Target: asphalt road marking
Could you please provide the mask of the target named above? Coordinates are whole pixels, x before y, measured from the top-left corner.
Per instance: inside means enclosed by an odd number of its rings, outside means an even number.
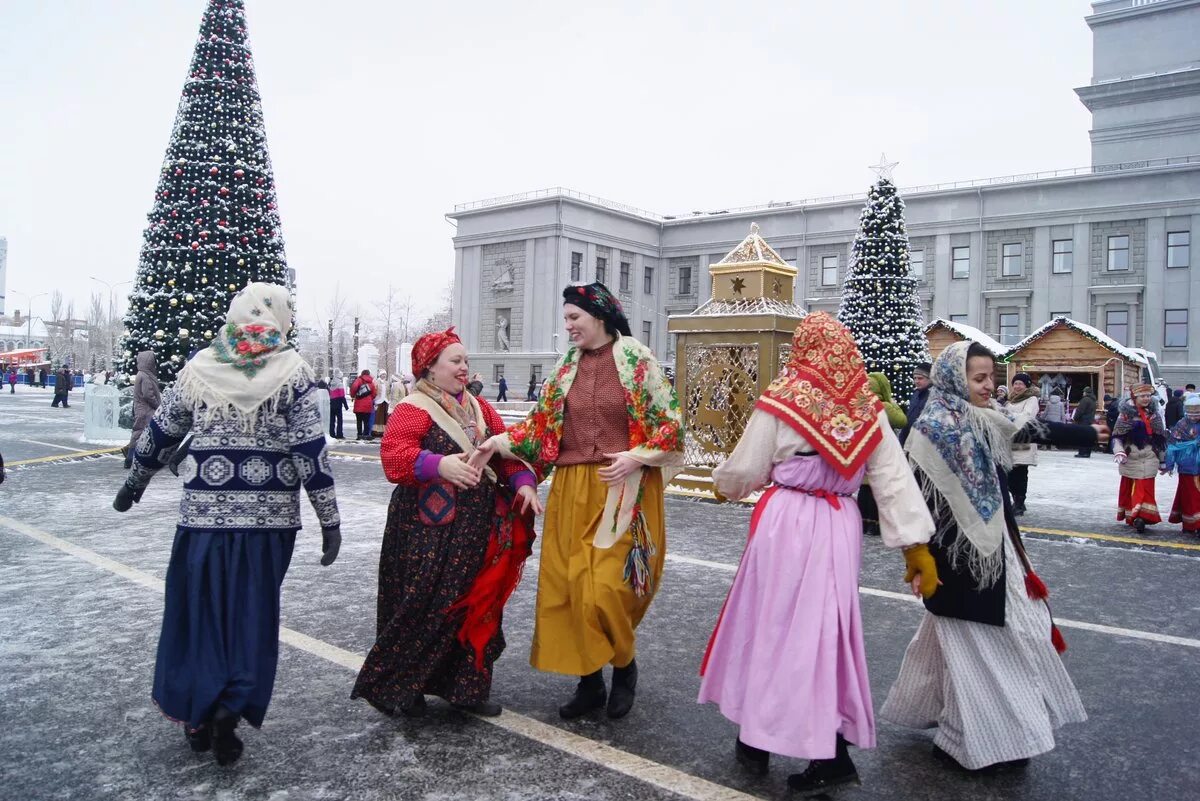
[[[653,786],[670,793],[697,801],[762,801],[759,797],[700,778],[674,768],[564,730],[506,709],[498,718],[477,717],[481,721]],[[0,515],[0,525],[130,581],[159,594],[164,593],[164,583],[160,579],[20,521]],[[288,628],[280,626],[280,641],[337,665],[358,672],[363,662],[362,656]]]
[[[114,447],[87,451],[80,451],[70,454],[47,456],[15,461],[6,463],[6,467],[15,467],[25,465],[53,462],[66,462],[119,453],[122,448]]]
[[[28,439],[22,439],[21,441],[27,443],[76,452],[84,452],[86,449],[77,448],[54,443],[50,443]]]
[[[1195,648],[1200,648],[1200,639],[1196,639],[1120,627],[1061,618],[1056,616],[1053,621],[1059,626],[1108,634],[1116,636]],[[668,553],[665,558],[667,562],[676,562],[736,573],[737,565],[692,558]],[[918,599],[909,593],[899,592],[866,587],[859,587],[859,594],[912,603],[920,603]]]

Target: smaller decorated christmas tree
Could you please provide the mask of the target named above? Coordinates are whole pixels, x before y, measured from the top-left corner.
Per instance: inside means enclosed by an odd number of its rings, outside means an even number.
[[[904,217],[904,203],[891,180],[890,173],[895,164],[888,164],[884,158],[876,168],[880,178],[870,189],[853,245],[851,264],[844,281],[839,319],[853,334],[869,371],[885,373],[891,383],[894,399],[905,406],[914,392],[912,373],[916,364],[929,360],[928,342],[925,336],[922,305],[917,290],[917,280],[911,275],[908,239]]]

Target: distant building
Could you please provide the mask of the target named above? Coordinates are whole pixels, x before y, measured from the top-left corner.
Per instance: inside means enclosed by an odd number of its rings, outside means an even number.
[[[0,317],[2,317],[7,313],[6,297],[7,291],[6,287],[7,273],[7,239],[0,235]]]
[[[904,189],[912,257],[927,320],[938,318],[975,327],[1006,346],[1014,345],[1054,317],[1063,316],[1095,327],[1122,345],[1156,351],[1163,375],[1172,386],[1200,378],[1200,263],[1190,249],[1200,235],[1200,0],[1099,0],[1086,20],[1093,33],[1093,82],[1075,91],[1093,115],[1091,167]],[[511,382],[544,375],[564,348],[560,292],[566,284],[601,280],[622,298],[634,332],[663,358],[674,358],[665,323],[670,314],[691,312],[711,295],[709,268],[742,239],[752,219],[783,258],[796,267],[795,301],[808,310],[836,310],[864,196],[860,194],[671,216],[557,188],[461,204],[448,216],[456,222],[454,319],[477,369],[493,381],[503,372]]]

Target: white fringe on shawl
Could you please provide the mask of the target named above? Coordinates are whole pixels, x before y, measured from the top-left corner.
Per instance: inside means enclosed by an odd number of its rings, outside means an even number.
[[[227,388],[219,388],[205,380],[205,371],[193,369],[193,362],[204,354],[203,350],[180,371],[173,389],[179,399],[192,410],[195,422],[207,427],[218,419],[233,422],[246,433],[254,433],[260,418],[260,412],[275,413],[281,404],[285,407],[293,402],[297,393],[315,384],[315,375],[311,367],[294,351],[289,352],[296,358],[287,360],[290,371],[280,371],[271,376],[273,386],[257,388],[254,395],[232,395]],[[222,365],[225,371],[239,379],[244,378],[231,367]],[[271,358],[277,358],[288,354],[276,353]],[[262,380],[261,374],[254,379]]]

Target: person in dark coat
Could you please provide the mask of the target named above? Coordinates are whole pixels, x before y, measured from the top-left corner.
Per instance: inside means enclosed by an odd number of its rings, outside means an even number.
[[[529,384],[527,390],[527,394],[526,401],[536,401],[537,397],[538,383],[535,375],[531,374]]]
[[[1172,393],[1165,407],[1165,413],[1166,427],[1169,429],[1174,427],[1184,415],[1183,402],[1184,390],[1178,389]]]
[[[498,391],[497,402],[507,402],[507,392],[508,386],[506,380],[503,376],[500,376],[498,384]]]
[[[71,371],[65,367],[57,371],[55,376],[54,395],[51,406],[56,408],[61,404],[65,408],[69,408],[69,401],[68,394],[70,390],[73,379]]]
[[[914,368],[913,377],[916,390],[910,399],[907,411],[907,420],[905,426],[899,431],[899,440],[903,446],[915,422],[922,412],[928,399],[931,385],[930,376],[932,365],[928,362],[921,362]]]
[[[1111,431],[1114,426],[1119,415],[1119,403],[1118,399],[1105,393],[1104,400],[1104,407],[1107,427]],[[1105,453],[1112,453],[1112,445],[1110,440],[1105,447]]]
[[[1090,386],[1086,387],[1074,413],[1073,420],[1074,424],[1089,425],[1094,424],[1096,411],[1096,398],[1093,390]],[[1090,458],[1092,451],[1090,447],[1080,448],[1076,458]]]
[[[331,382],[329,386],[330,410],[329,436],[335,439],[344,439],[343,412],[350,408],[346,398],[346,392],[340,372],[331,378]]]

